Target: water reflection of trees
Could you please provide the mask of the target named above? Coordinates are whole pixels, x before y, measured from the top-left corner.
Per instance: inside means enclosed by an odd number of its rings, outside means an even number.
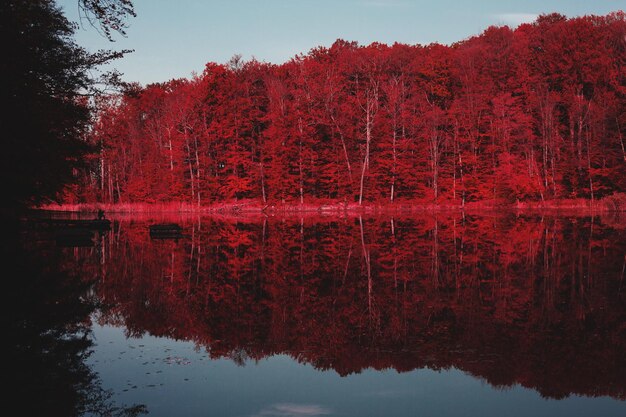
[[[115,306],[102,320],[126,325],[130,335],[150,334],[194,341],[207,349],[211,357],[230,357],[241,362],[283,352],[320,369],[333,369],[343,376],[366,368],[408,370],[426,367],[437,369],[456,367],[503,388],[517,383],[538,390],[542,395],[557,398],[573,394],[626,398],[626,309],[624,282],[626,230],[598,219],[584,218],[430,215],[417,219],[263,219],[253,222],[194,219],[184,224],[189,237],[179,241],[150,241],[145,222],[121,222],[99,249],[80,249],[68,260],[90,266],[99,279],[98,293],[103,301]]]
[[[93,291],[93,279],[77,277],[77,271],[71,271],[61,268],[61,259],[57,251],[40,244],[37,234],[19,237],[16,232],[5,234],[1,243],[9,271],[14,271],[11,276],[5,276],[5,345],[7,349],[5,364],[8,389],[4,392],[8,401],[5,408],[19,415],[32,416],[38,415],[71,417],[83,415],[98,416],[135,416],[146,411],[143,406],[122,407],[114,403],[111,392],[103,389],[98,375],[85,362],[90,355],[92,345],[90,316],[100,304]],[[19,243],[23,239],[27,241],[29,249],[24,249]]]

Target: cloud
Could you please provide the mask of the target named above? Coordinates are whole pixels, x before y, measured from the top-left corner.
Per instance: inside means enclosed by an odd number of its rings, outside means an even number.
[[[331,411],[319,405],[311,404],[277,403],[263,409],[252,417],[311,417],[327,415],[331,414]]]
[[[495,19],[500,23],[503,23],[507,25],[515,27],[523,23],[527,23],[532,22],[536,20],[539,14],[527,13],[498,13],[491,16]]]

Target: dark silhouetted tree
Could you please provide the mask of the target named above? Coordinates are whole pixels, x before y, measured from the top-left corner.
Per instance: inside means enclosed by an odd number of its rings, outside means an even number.
[[[0,120],[0,129],[3,145],[0,162],[0,175],[6,179],[3,195],[3,210],[8,213],[55,199],[64,185],[69,182],[84,161],[84,156],[90,147],[82,140],[91,120],[90,99],[97,93],[99,84],[117,78],[116,74],[105,74],[97,79],[91,76],[90,70],[121,56],[123,52],[100,51],[92,54],[75,43],[73,37],[75,26],[69,22],[53,1],[45,0],[22,1],[8,0],[0,3],[0,31],[5,57],[0,63],[0,105],[4,110]],[[85,1],[79,2],[84,11],[88,11],[95,20],[100,20],[106,34],[110,35],[110,30],[123,30],[123,17],[132,11],[132,5],[127,0],[111,1]],[[124,5],[121,15],[112,4]]]

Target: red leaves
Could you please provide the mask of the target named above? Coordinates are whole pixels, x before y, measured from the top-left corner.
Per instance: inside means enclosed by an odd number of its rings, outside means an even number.
[[[102,152],[91,161],[93,171],[85,177],[83,187],[97,192],[75,192],[84,196],[99,195],[104,202],[131,202],[181,200],[199,205],[244,198],[266,203],[314,204],[322,200],[377,202],[447,202],[456,205],[483,200],[535,200],[568,197],[598,198],[623,189],[626,172],[623,149],[626,101],[624,74],[626,50],[626,18],[622,12],[604,16],[588,16],[569,20],[559,15],[542,16],[535,23],[515,29],[490,27],[482,34],[451,46],[361,45],[340,40],[328,48],[319,48],[279,66],[233,59],[228,65],[208,64],[201,76],[144,87],[104,104],[93,132],[93,141],[101,144]]]

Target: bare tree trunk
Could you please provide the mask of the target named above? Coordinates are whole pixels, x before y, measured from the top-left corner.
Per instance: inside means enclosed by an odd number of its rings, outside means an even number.
[[[170,171],[173,171],[173,149],[171,137],[171,133],[170,128],[167,128],[168,136],[168,143],[169,157],[170,167]]]
[[[618,130],[618,135],[620,142],[622,152],[624,161],[626,161],[626,152],[623,138],[619,121],[619,120],[616,116],[616,122]]]
[[[114,196],[113,181],[111,171],[111,165],[109,162],[108,167],[108,187],[109,199],[110,203],[114,203]]]
[[[189,142],[186,133],[185,135],[185,139],[187,151],[187,158],[191,184],[191,199],[192,205],[195,198],[195,188],[194,175],[192,163],[191,158],[191,151]]]
[[[394,202],[396,191],[397,170],[398,154],[397,148],[398,128],[398,121],[401,111],[405,93],[404,89],[405,85],[400,76],[393,76],[389,82],[387,94],[387,102],[388,112],[391,116],[392,120],[392,157],[390,201],[392,203]]]
[[[118,203],[121,203],[122,201],[120,186],[119,181],[118,175],[116,172],[115,177],[116,187],[118,195]]]
[[[338,124],[334,116],[330,116],[339,134],[340,139],[348,172],[348,176],[349,182],[352,188],[353,180],[351,166],[347,149],[344,136],[341,129]]]
[[[396,116],[394,111],[394,116],[392,130],[393,128],[392,143],[392,155],[393,157],[391,187],[390,198],[390,202],[393,203],[394,201],[394,197],[396,177],[397,157],[397,151],[396,146],[397,138],[396,127],[397,129]]]
[[[194,135],[194,142],[195,150],[194,148],[195,156],[196,171],[197,187],[197,192],[196,194],[197,198],[197,202],[198,208],[201,204],[201,195],[200,178],[201,172],[199,158],[198,147],[198,143],[197,136]]]
[[[455,125],[453,139],[453,202],[456,203],[456,193],[457,195],[456,186],[457,179],[456,170],[456,159],[458,148],[458,124],[455,120]]]
[[[590,189],[591,205],[592,211],[594,208],[594,191],[592,173],[592,169],[590,153],[590,147],[589,132],[587,132],[585,136],[586,136],[587,158],[587,164],[589,181]]]
[[[365,130],[366,136],[366,146],[362,169],[361,172],[359,198],[359,205],[362,205],[364,190],[364,186],[365,174],[369,168],[370,152],[370,147],[371,143],[374,118],[378,99],[378,84],[373,82],[372,84],[368,89],[366,96],[366,102],[365,106],[366,120]]]
[[[298,119],[299,141],[299,159],[298,163],[299,169],[299,187],[300,205],[303,205],[303,192],[304,187],[303,164],[303,156],[302,158],[303,144],[302,142],[303,138],[303,134],[302,119],[300,118]]]
[[[438,197],[438,186],[439,166],[440,160],[439,162],[440,151],[439,134],[436,125],[432,126],[432,130],[429,142],[430,148],[432,178],[433,182],[432,187],[434,192],[435,202]]]
[[[263,203],[267,203],[265,186],[264,175],[264,168],[263,161],[261,161],[259,162],[260,168],[261,183],[261,187],[262,197]]]
[[[101,196],[100,197],[103,202],[104,202],[105,198],[104,197],[104,191],[105,171],[104,167],[105,165],[105,154],[103,150],[101,150],[100,164],[100,192]]]
[[[367,118],[366,127],[366,148],[365,153],[360,179],[359,204],[360,206],[362,203],[364,187],[364,181],[366,170],[368,169],[371,137],[370,114],[368,110],[366,120]]]

